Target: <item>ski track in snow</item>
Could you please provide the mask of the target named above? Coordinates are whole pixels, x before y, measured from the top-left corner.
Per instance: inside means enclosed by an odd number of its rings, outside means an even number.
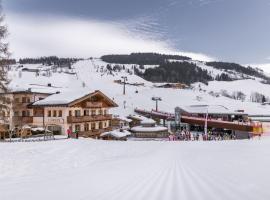
[[[81,200],[108,200],[125,200],[130,199],[138,200],[193,199],[233,200],[237,199],[250,200],[258,199],[265,200],[270,199],[269,185],[270,149],[270,139],[266,138],[261,140],[240,141],[204,142],[116,142],[98,141],[89,139],[57,141],[34,143],[19,143],[7,144],[0,143],[1,156],[0,161],[0,200],[7,200],[33,200],[37,199],[44,200],[52,199]]]

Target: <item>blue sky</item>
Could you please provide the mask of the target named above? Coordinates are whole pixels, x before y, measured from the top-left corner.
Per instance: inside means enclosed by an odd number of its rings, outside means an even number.
[[[3,0],[4,8],[10,28],[10,43],[16,56],[37,56],[43,54],[55,54],[80,56],[84,57],[89,54],[99,55],[105,53],[121,53],[135,51],[151,51],[192,52],[205,55],[214,59],[244,63],[270,63],[270,47],[269,43],[270,29],[270,0],[135,0],[52,0]]]

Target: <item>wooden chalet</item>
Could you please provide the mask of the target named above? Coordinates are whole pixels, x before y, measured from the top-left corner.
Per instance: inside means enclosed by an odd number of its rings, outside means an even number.
[[[64,94],[59,93],[51,96],[41,101],[36,102],[30,106],[33,110],[33,126],[41,126],[45,127],[56,134],[67,134],[68,130],[72,132],[78,132],[79,136],[86,137],[99,137],[101,133],[113,130],[111,124],[112,119],[112,115],[109,113],[109,109],[118,106],[116,103],[100,91],[97,90],[91,93],[86,94],[82,96],[75,95],[74,98]]]

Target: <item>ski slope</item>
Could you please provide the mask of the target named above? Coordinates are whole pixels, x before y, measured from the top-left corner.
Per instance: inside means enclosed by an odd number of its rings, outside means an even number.
[[[183,142],[149,141],[145,142],[141,141],[116,142],[102,141],[88,139],[51,141],[47,142],[0,143],[0,200],[46,200],[50,199],[81,200],[165,200],[192,200],[196,199],[205,200],[266,200],[270,199],[269,182],[270,177],[269,173],[270,161],[269,157],[270,145],[270,140],[266,138],[259,140],[228,141],[196,142]]]
[[[154,87],[154,83],[149,82],[134,74],[132,68],[133,65],[125,65],[125,70],[118,72],[109,72],[106,68],[107,64],[99,59],[83,60],[76,63],[72,66],[74,74],[65,73],[65,70],[61,70],[51,71],[51,76],[45,76],[41,73],[38,77],[35,73],[22,71],[15,66],[12,69],[8,74],[11,80],[10,87],[14,90],[18,90],[22,88],[32,88],[32,91],[53,92],[59,91],[68,93],[72,92],[84,94],[87,91],[91,92],[95,90],[100,90],[113,99],[119,106],[119,107],[112,110],[113,114],[122,116],[126,116],[133,113],[135,108],[138,108],[150,110],[155,108],[155,103],[150,99],[153,97],[160,97],[163,99],[159,104],[159,110],[167,112],[174,112],[174,108],[178,106],[199,105],[222,105],[233,111],[238,110],[243,110],[247,113],[253,115],[268,115],[270,112],[270,106],[250,102],[248,97],[244,102],[222,96],[216,97],[209,94],[211,92],[219,92],[224,89],[231,93],[235,91],[241,91],[248,96],[253,92],[258,92],[267,95],[270,93],[270,85],[263,84],[256,80],[247,79],[228,82],[221,82],[215,81],[209,82],[209,86],[198,83],[193,84],[194,89],[185,89],[185,90],[165,88],[158,88]],[[194,61],[201,67],[207,70],[214,75],[222,72],[208,66],[203,65],[204,62]],[[128,78],[128,83],[133,85],[126,85],[126,95],[123,95],[123,85],[114,82],[120,80],[124,75]],[[29,68],[37,68],[47,70],[51,67],[46,66],[34,65],[28,65],[23,66]],[[142,86],[133,86],[135,84],[145,84]],[[199,84],[202,90],[197,89]],[[157,66],[144,66],[148,68]],[[50,83],[52,87],[46,86]]]

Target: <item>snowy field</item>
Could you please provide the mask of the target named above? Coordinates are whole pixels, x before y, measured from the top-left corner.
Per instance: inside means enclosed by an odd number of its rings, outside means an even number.
[[[196,200],[202,199],[209,200],[270,200],[269,184],[270,176],[269,172],[270,166],[270,139],[214,142],[162,142],[152,141],[144,142],[140,141],[116,142],[100,141],[88,139],[64,140],[42,142],[8,143],[0,143],[0,200],[52,200],[56,199],[75,200],[173,200],[185,199]]]

